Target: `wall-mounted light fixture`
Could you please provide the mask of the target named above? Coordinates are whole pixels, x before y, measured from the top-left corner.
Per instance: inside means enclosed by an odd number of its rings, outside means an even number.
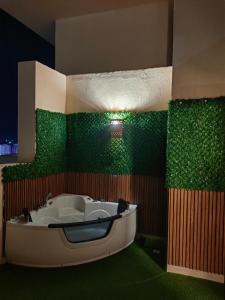
[[[119,138],[123,136],[123,121],[118,119],[115,119],[111,120],[111,137],[114,138]]]

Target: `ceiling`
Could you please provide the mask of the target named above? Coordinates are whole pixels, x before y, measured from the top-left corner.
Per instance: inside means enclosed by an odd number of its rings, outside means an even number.
[[[13,16],[17,19],[36,32],[48,41],[54,44],[54,21],[58,19],[63,18],[82,15],[87,14],[101,12],[111,10],[117,10],[122,8],[126,8],[147,3],[159,1],[166,1],[164,0],[0,0],[0,7],[8,13]]]

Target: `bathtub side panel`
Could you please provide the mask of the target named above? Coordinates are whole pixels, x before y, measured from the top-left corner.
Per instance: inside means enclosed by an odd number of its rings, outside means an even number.
[[[62,229],[50,229],[46,227],[20,225],[7,223],[6,240],[6,254],[8,262],[21,265],[41,267],[51,267],[75,265],[99,259],[117,252],[126,247],[133,242],[136,231],[136,210],[134,212],[126,216],[116,220],[114,222],[110,232],[105,238],[93,241],[78,243],[72,243],[68,242]]]

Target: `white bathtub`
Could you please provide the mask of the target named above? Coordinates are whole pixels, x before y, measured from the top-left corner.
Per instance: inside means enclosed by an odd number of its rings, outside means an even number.
[[[95,201],[87,196],[63,194],[47,201],[46,206],[36,211],[31,211],[32,222],[26,222],[23,216],[8,221],[6,225],[6,257],[8,262],[13,264],[36,267],[54,267],[75,265],[97,260],[113,254],[125,248],[133,242],[136,234],[136,205],[131,205],[123,212],[117,215],[118,203],[109,202]]]

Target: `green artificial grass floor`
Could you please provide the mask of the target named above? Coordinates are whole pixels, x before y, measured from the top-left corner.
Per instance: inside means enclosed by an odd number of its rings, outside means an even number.
[[[102,299],[106,300],[111,299],[137,300],[146,299],[183,299],[181,300],[190,299],[224,299],[224,285],[199,279],[167,273],[162,267],[165,253],[163,246],[156,241],[150,241],[148,240],[141,243],[135,243],[123,251],[115,255],[96,262],[72,267],[52,269],[39,269],[20,267],[9,265],[4,265],[0,267],[0,299],[5,300],[11,299],[24,300],[67,299],[65,300],[74,299],[83,300],[90,299],[97,300]]]

